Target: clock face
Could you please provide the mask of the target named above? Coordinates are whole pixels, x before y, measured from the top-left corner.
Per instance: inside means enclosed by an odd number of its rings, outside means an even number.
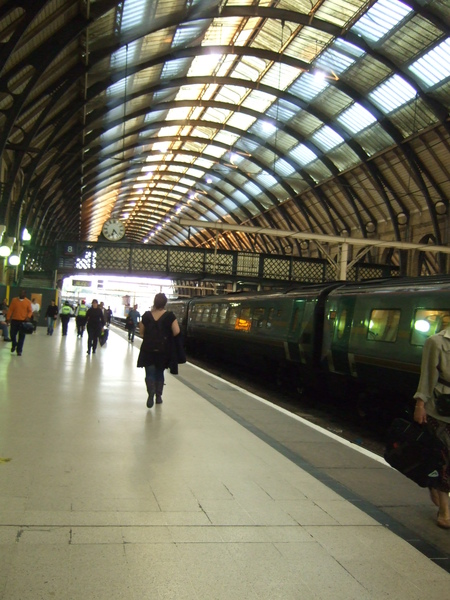
[[[107,220],[104,224],[102,229],[102,233],[105,238],[110,241],[117,241],[123,238],[125,234],[125,226],[123,222],[118,219],[112,218]]]

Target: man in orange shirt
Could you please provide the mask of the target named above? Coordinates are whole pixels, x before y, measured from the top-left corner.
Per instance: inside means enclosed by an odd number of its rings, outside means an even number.
[[[26,291],[22,288],[18,297],[13,298],[9,307],[6,317],[6,323],[11,322],[10,335],[12,343],[11,351],[12,353],[17,350],[17,355],[21,357],[25,338],[25,334],[21,327],[23,323],[32,319],[32,308],[30,300],[26,298]],[[16,341],[17,337],[18,333],[18,341]]]

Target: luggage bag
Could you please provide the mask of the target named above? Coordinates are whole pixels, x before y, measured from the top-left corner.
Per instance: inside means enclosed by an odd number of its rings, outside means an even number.
[[[443,451],[444,445],[426,430],[424,426],[397,417],[392,423],[388,431],[388,441],[383,455],[387,463],[422,487],[429,487],[438,481],[442,467],[445,463]]]

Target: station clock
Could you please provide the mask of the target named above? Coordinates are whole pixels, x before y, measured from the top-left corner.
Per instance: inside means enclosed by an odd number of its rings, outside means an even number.
[[[103,236],[109,241],[118,241],[122,239],[125,235],[125,225],[123,221],[119,219],[115,218],[110,218],[103,224],[102,231]]]

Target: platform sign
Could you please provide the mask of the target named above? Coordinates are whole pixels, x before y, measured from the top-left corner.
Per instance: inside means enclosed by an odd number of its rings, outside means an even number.
[[[72,281],[72,285],[75,287],[91,287],[92,283],[92,281],[83,280],[79,280],[73,279]]]

